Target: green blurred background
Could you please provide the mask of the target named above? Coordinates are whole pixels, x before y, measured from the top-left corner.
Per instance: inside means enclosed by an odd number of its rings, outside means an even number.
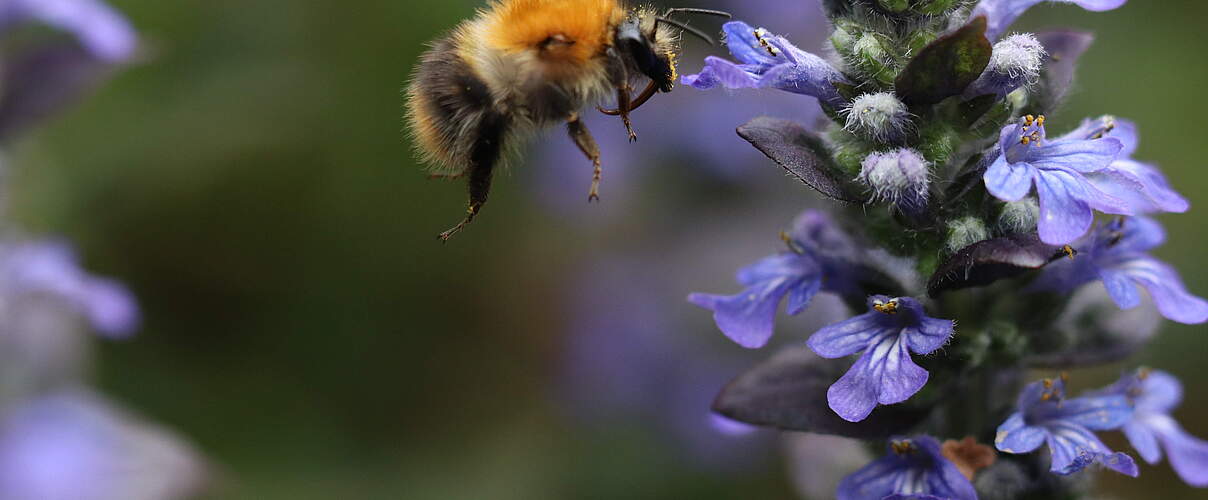
[[[97,381],[112,397],[190,437],[216,464],[211,498],[315,499],[794,498],[784,468],[772,459],[757,473],[731,474],[694,466],[666,447],[662,437],[627,424],[585,431],[552,407],[549,396],[563,323],[557,280],[620,239],[669,227],[703,231],[710,220],[657,211],[659,196],[733,197],[735,192],[675,175],[645,174],[619,221],[585,210],[580,220],[556,216],[535,203],[518,175],[501,176],[483,218],[447,246],[433,238],[463,212],[462,186],[426,181],[403,133],[401,90],[423,45],[479,7],[471,1],[362,0],[354,2],[287,1],[112,0],[133,22],[148,44],[147,62],[125,70],[90,99],[18,144],[9,157],[15,170],[13,212],[33,231],[66,235],[78,244],[90,269],[125,280],[138,294],[146,314],[145,327],[133,341],[105,343],[97,365]],[[1192,214],[1164,216],[1173,240],[1156,253],[1177,266],[1193,292],[1208,296],[1208,266],[1204,266],[1208,142],[1202,138],[1208,113],[1207,2],[1199,0],[1135,1],[1115,12],[1092,14],[1073,7],[1039,7],[1022,19],[1017,29],[1070,25],[1096,31],[1099,40],[1082,62],[1081,84],[1051,129],[1058,131],[1086,116],[1108,113],[1137,120],[1142,130],[1141,158],[1157,162],[1193,205]],[[1195,434],[1208,437],[1208,396],[1197,383],[1208,379],[1207,327],[1168,325],[1142,360],[1181,376],[1189,390],[1179,418]],[[1184,486],[1164,467],[1144,467],[1141,480],[1106,479],[1114,498],[1208,498]],[[799,189],[768,165],[766,180],[795,195]],[[1111,379],[1120,366],[1095,370],[1087,383]],[[775,227],[793,214],[768,212],[760,223]],[[717,103],[722,96],[699,94],[702,105]],[[813,0],[799,0],[803,9],[817,9]],[[731,268],[700,271],[729,276]]]

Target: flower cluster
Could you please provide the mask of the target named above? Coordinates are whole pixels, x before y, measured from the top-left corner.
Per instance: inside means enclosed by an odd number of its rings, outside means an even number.
[[[782,301],[787,315],[802,314],[819,293],[837,296],[851,311],[850,317],[826,326],[730,383],[715,399],[714,412],[750,424],[889,443],[890,453],[843,480],[836,495],[842,499],[926,498],[930,499],[1019,498],[1077,498],[1090,483],[1063,479],[1095,465],[1133,477],[1140,473],[1131,455],[1111,450],[1095,433],[1121,430],[1146,463],[1166,457],[1188,485],[1208,487],[1208,443],[1188,435],[1169,415],[1181,396],[1178,382],[1168,373],[1144,370],[1131,373],[1109,388],[1067,398],[1065,376],[1024,385],[1028,368],[1069,368],[1125,358],[1144,343],[1148,334],[1120,335],[1103,318],[1084,318],[1117,308],[1188,324],[1208,323],[1208,302],[1189,291],[1172,267],[1148,255],[1166,236],[1151,213],[1188,211],[1189,205],[1155,166],[1137,160],[1137,125],[1111,116],[1088,119],[1069,132],[1050,138],[1046,127],[1071,85],[1078,56],[1089,47],[1090,35],[1069,31],[1006,34],[1013,20],[1041,0],[824,0],[821,4],[832,24],[833,59],[811,54],[771,31],[737,20],[723,26],[732,60],[709,56],[700,71],[681,80],[696,89],[775,89],[816,99],[831,123],[819,132],[788,120],[760,117],[738,127],[738,134],[803,184],[854,209],[808,210],[781,237],[786,249],[740,270],[736,278],[743,290],[733,295],[691,293],[689,302],[711,311],[720,332],[745,348],[762,348],[772,339]],[[1063,0],[1095,12],[1119,8],[1126,0]],[[1084,295],[1089,286],[1101,286],[1104,295]]]

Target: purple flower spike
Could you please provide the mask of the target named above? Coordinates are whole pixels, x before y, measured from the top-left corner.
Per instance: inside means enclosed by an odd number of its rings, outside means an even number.
[[[995,40],[1004,33],[1015,20],[1031,7],[1046,0],[983,0],[973,9],[970,19],[985,14],[988,22],[987,37],[991,40]],[[1117,8],[1125,4],[1128,0],[1049,0],[1055,2],[1075,4],[1085,9],[1093,11],[1105,11]]]
[[[74,34],[89,51],[99,59],[111,62],[123,61],[133,57],[138,39],[127,20],[116,11],[100,0],[7,0],[0,3],[0,25],[9,25],[34,20]]]
[[[854,243],[844,234],[836,228],[828,216],[821,212],[810,210],[800,216],[788,238],[790,251],[768,257],[740,271],[736,279],[747,288],[738,294],[729,296],[699,293],[693,293],[687,298],[691,303],[714,311],[714,319],[719,329],[730,339],[746,348],[760,348],[768,343],[773,333],[776,312],[783,298],[788,297],[787,315],[795,315],[805,310],[816,293],[826,291],[839,293],[848,292],[854,287],[846,258],[857,252]]]
[[[1046,243],[1054,245],[1068,244],[1086,233],[1093,221],[1093,210],[1114,214],[1131,215],[1132,211],[1127,202],[1099,190],[1085,178],[1084,174],[1101,171],[1109,167],[1123,147],[1119,140],[1111,138],[1090,140],[1066,139],[1047,142],[1043,116],[1036,118],[1027,116],[1020,123],[1007,126],[1001,131],[999,145],[1001,153],[984,174],[984,182],[991,194],[1004,201],[1013,202],[1025,198],[1035,184],[1040,206],[1039,237]]]
[[[1160,461],[1164,450],[1177,474],[1187,483],[1196,487],[1208,487],[1208,443],[1187,433],[1170,415],[1181,401],[1183,392],[1180,382],[1168,373],[1143,369],[1125,375],[1104,393],[1124,395],[1133,401],[1134,407],[1132,418],[1122,429],[1132,445],[1146,462],[1154,465]]]
[[[774,88],[793,93],[811,96],[835,108],[842,107],[845,102],[831,82],[847,83],[847,79],[837,70],[819,56],[799,49],[782,37],[768,32],[762,28],[753,28],[740,20],[724,24],[723,30],[726,34],[727,45],[733,55],[741,64],[712,56],[706,58],[704,68],[697,74],[682,76],[682,83],[703,90],[711,89],[719,86],[731,89],[756,88]]]
[[[1139,141],[1136,124],[1130,121],[1108,116],[1085,120],[1081,126],[1059,140],[1110,137],[1118,140],[1124,145],[1115,161],[1104,171],[1087,174],[1087,179],[1100,190],[1110,195],[1126,201],[1135,213],[1140,214],[1159,212],[1186,212],[1189,208],[1189,202],[1171,187],[1167,180],[1156,166],[1136,161],[1132,157],[1136,152]]]
[[[1102,281],[1110,297],[1123,309],[1130,309],[1142,303],[1138,287],[1146,289],[1161,314],[1168,319],[1185,324],[1198,324],[1208,321],[1208,301],[1189,293],[1175,270],[1170,266],[1148,255],[1147,251],[1160,245],[1165,241],[1165,232],[1155,220],[1142,217],[1132,217],[1112,221],[1097,228],[1072,246],[1079,252],[1071,261],[1067,259],[1049,266],[1041,277],[1032,285],[1033,289],[1046,290],[1067,293],[1086,283]]]
[[[928,436],[918,436],[908,439],[898,439],[891,442],[888,455],[871,463],[843,479],[839,486],[836,496],[837,500],[901,499],[977,500],[976,491],[971,483],[952,462],[943,456],[941,446],[937,440]]]
[[[0,285],[3,294],[45,294],[77,309],[97,331],[111,337],[125,337],[138,327],[140,316],[135,298],[122,284],[113,280],[91,276],[79,267],[77,257],[67,244],[55,242],[17,244],[1,251],[5,253],[0,259]]]
[[[1090,395],[1072,399],[1065,399],[1063,379],[1048,379],[1027,385],[1019,397],[1016,410],[998,429],[995,441],[997,449],[1006,453],[1019,454],[1032,452],[1046,443],[1051,453],[1051,471],[1060,475],[1072,474],[1094,463],[1098,463],[1123,474],[1136,477],[1139,471],[1132,458],[1126,454],[1112,451],[1096,437],[1092,431],[1113,430],[1127,423],[1132,413],[1132,407],[1127,398],[1121,395],[1109,394]]]
[[[820,356],[826,358],[839,358],[863,351],[864,353],[848,371],[827,392],[829,406],[841,417],[852,422],[858,422],[866,418],[878,404],[894,404],[907,400],[924,386],[928,378],[928,372],[914,363],[909,353],[928,354],[943,346],[953,334],[955,323],[949,320],[931,318],[925,315],[922,305],[917,300],[907,297],[897,298],[874,296],[869,298],[869,312],[825,327],[812,335],[808,340],[809,347]]]

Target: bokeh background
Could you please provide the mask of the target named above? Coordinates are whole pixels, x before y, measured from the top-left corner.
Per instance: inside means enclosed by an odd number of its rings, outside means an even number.
[[[822,204],[731,134],[742,119],[767,112],[811,121],[817,114],[812,100],[768,94],[733,96],[682,89],[634,113],[640,142],[626,145],[614,121],[590,121],[606,155],[602,204],[586,205],[590,169],[559,130],[547,134],[495,186],[491,202],[472,227],[444,246],[434,236],[460,218],[465,200],[461,184],[425,180],[403,132],[401,91],[424,43],[473,13],[479,1],[360,0],[355,2],[112,0],[144,37],[144,57],[75,108],[20,140],[9,152],[12,215],[35,233],[65,236],[76,243],[88,269],[124,280],[138,296],[146,319],[133,340],[101,342],[94,380],[110,397],[185,436],[211,460],[214,484],[203,498],[328,499],[797,498],[825,473],[807,460],[810,452],[833,453],[834,445],[710,423],[704,410],[715,388],[765,354],[732,346],[710,326],[709,316],[681,300],[690,290],[728,291],[734,269],[779,247],[775,235],[800,209]],[[1208,295],[1208,229],[1200,212],[1208,209],[1208,143],[1205,139],[1208,4],[1200,0],[1135,1],[1116,11],[1095,15],[1070,6],[1036,7],[1015,26],[1019,30],[1066,25],[1094,30],[1099,40],[1083,59],[1078,90],[1050,128],[1056,132],[1086,116],[1110,113],[1138,121],[1142,132],[1141,159],[1157,162],[1194,207],[1190,214],[1162,216],[1173,237],[1157,254],[1179,268],[1193,293]],[[1179,419],[1194,434],[1208,437],[1207,327],[1169,324],[1140,360],[1179,375],[1189,388]],[[814,0],[699,3],[693,5],[727,7],[816,51],[825,35]],[[1182,485],[1167,467],[1143,467],[1140,480],[1105,479],[1111,498],[1208,498]],[[814,317],[783,325],[781,341],[804,341]],[[1113,379],[1121,365],[1074,374],[1089,385]],[[683,69],[695,69],[708,49],[695,46]]]

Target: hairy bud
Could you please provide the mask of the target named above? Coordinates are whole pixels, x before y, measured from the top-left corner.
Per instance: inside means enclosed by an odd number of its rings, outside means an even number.
[[[1036,230],[1039,218],[1039,206],[1035,198],[1026,198],[1018,201],[1006,203],[1001,210],[998,220],[999,227],[1004,233],[1011,234],[1032,232]]]
[[[887,11],[896,13],[904,11],[909,8],[910,4],[909,0],[877,0],[878,6]]]
[[[990,62],[983,73],[965,92],[965,97],[973,97],[990,94],[1004,96],[1021,87],[1035,83],[1039,77],[1046,54],[1044,47],[1035,36],[1029,33],[1011,35],[994,45]]]
[[[882,143],[896,143],[903,140],[910,125],[910,114],[905,104],[900,101],[893,93],[885,93],[867,94],[857,97],[846,111],[846,120],[845,129],[869,139]]]
[[[842,55],[847,56],[853,53],[855,45],[859,38],[852,33],[858,33],[858,27],[845,26],[846,23],[839,23],[830,37],[830,41],[837,52]]]
[[[923,0],[916,3],[914,10],[920,14],[929,15],[943,15],[947,14],[956,7],[960,6],[962,2],[959,0]]]
[[[903,148],[894,151],[870,154],[864,159],[858,179],[872,188],[874,200],[892,203],[905,210],[916,210],[924,208],[927,202],[930,170],[927,163],[920,154],[911,149]]]
[[[949,251],[956,252],[972,244],[989,239],[989,232],[985,224],[980,220],[974,217],[962,217],[949,223],[948,230],[947,247]]]
[[[895,75],[888,63],[890,55],[881,36],[874,32],[867,32],[858,38],[852,48],[852,54],[858,67],[880,83],[886,85],[892,84]]]

